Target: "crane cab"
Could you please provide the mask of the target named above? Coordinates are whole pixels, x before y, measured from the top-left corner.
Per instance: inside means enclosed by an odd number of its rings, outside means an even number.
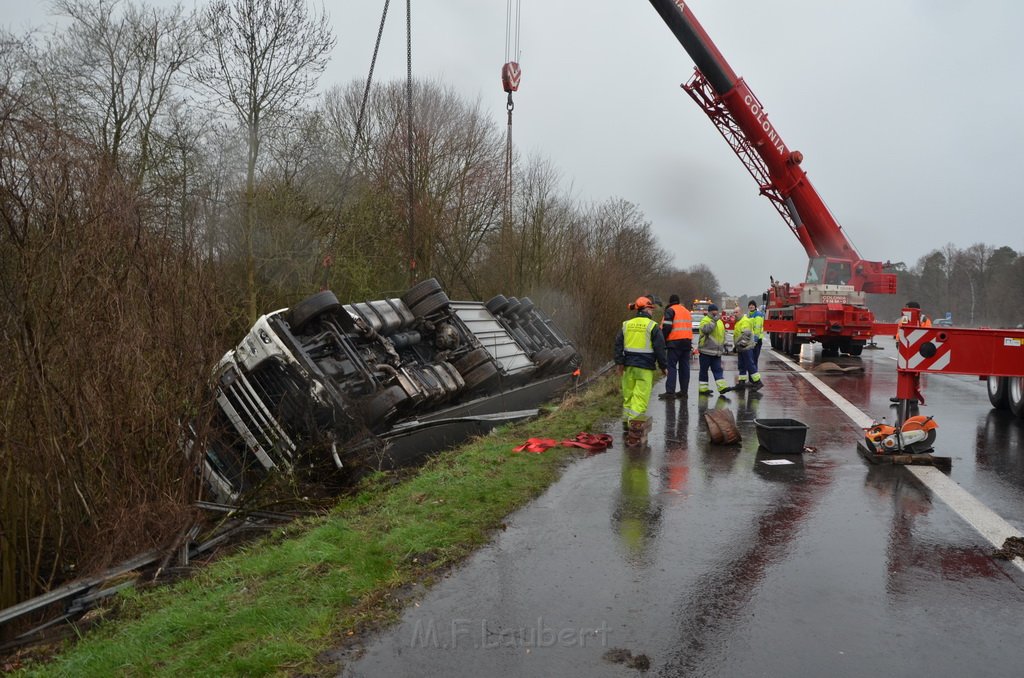
[[[809,260],[805,284],[851,285],[853,272],[851,262],[847,260],[824,257],[813,257]]]

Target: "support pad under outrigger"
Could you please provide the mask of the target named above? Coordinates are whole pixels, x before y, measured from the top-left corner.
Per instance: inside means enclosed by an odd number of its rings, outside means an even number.
[[[858,452],[869,462],[876,465],[888,465],[899,466],[914,465],[933,466],[946,473],[951,472],[952,457],[934,455],[930,453],[896,453],[880,454],[869,448],[866,442],[862,441],[857,444]]]

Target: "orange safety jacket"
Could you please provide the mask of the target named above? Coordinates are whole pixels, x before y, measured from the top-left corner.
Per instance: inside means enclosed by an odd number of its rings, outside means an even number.
[[[673,310],[673,317],[670,319],[666,317],[663,321],[663,331],[666,336],[666,341],[689,339],[693,339],[692,318],[690,311],[680,304],[673,304],[666,309],[666,316],[668,310]]]

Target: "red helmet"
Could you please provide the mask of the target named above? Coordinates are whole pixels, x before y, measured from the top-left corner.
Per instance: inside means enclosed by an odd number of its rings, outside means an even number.
[[[637,310],[641,310],[653,306],[653,302],[648,296],[642,296],[638,297],[632,306]]]

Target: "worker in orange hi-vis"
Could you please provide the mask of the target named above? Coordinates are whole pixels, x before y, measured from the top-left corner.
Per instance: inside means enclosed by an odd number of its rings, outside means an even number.
[[[655,370],[659,368],[663,375],[667,373],[667,359],[665,339],[660,326],[652,319],[653,303],[649,297],[641,296],[628,308],[636,311],[636,315],[623,323],[621,329],[616,338],[614,359],[621,382],[623,402],[623,427],[625,431],[635,421],[641,421],[646,424],[646,414],[655,377]]]
[[[690,367],[693,335],[692,326],[692,315],[686,307],[680,304],[680,297],[673,293],[669,298],[669,306],[666,308],[662,322],[662,331],[665,336],[668,360],[668,371],[665,383],[665,391],[659,395],[659,399],[687,398],[690,379]],[[676,391],[677,376],[679,387]]]

